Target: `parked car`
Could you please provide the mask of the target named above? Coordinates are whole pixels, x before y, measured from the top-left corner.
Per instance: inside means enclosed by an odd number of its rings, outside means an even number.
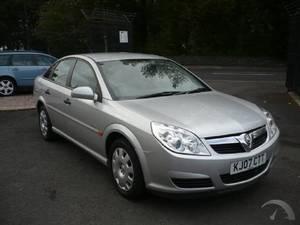
[[[33,87],[34,80],[38,75],[42,75],[49,67],[52,64],[56,61],[55,57],[42,53],[27,51],[12,51],[10,52],[0,52],[0,96],[10,96],[15,94],[17,88],[22,87]]]
[[[112,179],[118,191],[127,198],[140,197],[146,189],[167,193],[195,193],[209,191],[220,191],[238,189],[254,182],[268,172],[278,151],[279,130],[269,112],[247,101],[216,91],[188,70],[173,61],[163,57],[152,55],[128,53],[104,53],[102,54],[88,54],[67,56],[57,61],[46,73],[35,80],[34,92],[37,99],[37,105],[41,135],[45,140],[51,140],[58,134],[68,139],[94,156],[110,168]]]

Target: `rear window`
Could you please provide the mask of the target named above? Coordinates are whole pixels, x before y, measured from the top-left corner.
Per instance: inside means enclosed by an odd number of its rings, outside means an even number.
[[[8,66],[9,64],[10,55],[0,55],[0,66]]]
[[[16,54],[12,56],[12,65],[15,66],[33,66],[34,64],[33,56],[29,54]]]

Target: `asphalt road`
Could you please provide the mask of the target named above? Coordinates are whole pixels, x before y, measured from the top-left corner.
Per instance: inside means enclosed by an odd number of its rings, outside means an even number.
[[[131,202],[121,197],[114,189],[108,173],[107,169],[86,153],[69,142],[62,139],[55,142],[47,143],[41,139],[38,129],[36,111],[0,112],[0,225],[7,225],[68,225],[133,224],[144,225],[175,224],[187,225],[191,224],[204,225],[269,225],[300,224],[300,107],[293,102],[287,94],[284,85],[284,72],[274,69],[267,70],[273,75],[243,75],[249,73],[249,68],[192,68],[195,72],[199,74],[214,88],[249,100],[272,111],[281,131],[281,152],[270,174],[258,183],[244,190],[230,194],[184,200],[175,200],[149,195],[143,200],[138,202]],[[281,200],[290,205],[297,219],[289,222],[283,209],[275,205],[260,207],[266,202],[273,199]],[[258,68],[250,72],[257,74],[267,72]],[[274,220],[269,218],[277,210]],[[229,71],[235,72],[232,76]],[[211,73],[223,73],[214,75]]]
[[[235,66],[237,67],[227,66],[191,66],[190,69],[194,72],[200,75],[202,79],[209,80],[222,80],[227,81],[232,80],[256,82],[256,81],[267,82],[281,82],[285,81],[286,72],[286,68],[281,66],[273,67],[241,67]]]

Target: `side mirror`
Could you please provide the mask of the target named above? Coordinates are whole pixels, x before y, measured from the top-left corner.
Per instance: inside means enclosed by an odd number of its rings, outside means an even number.
[[[84,86],[82,87],[78,87],[73,89],[71,93],[71,97],[75,98],[91,100],[96,101],[98,100],[98,95],[95,93],[94,92],[90,87]]]

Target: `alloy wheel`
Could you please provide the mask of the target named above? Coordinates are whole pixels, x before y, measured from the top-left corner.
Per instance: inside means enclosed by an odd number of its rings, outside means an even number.
[[[112,165],[113,175],[116,182],[120,189],[127,192],[128,191],[132,188],[134,180],[134,170],[132,161],[129,155],[124,148],[119,147],[115,149],[115,150],[112,157]]]
[[[41,110],[40,113],[40,129],[43,136],[47,136],[48,132],[48,121],[46,113],[44,110]]]
[[[0,94],[4,96],[9,96],[13,94],[14,93],[15,87],[14,83],[10,80],[9,80],[3,79],[5,80],[1,80],[0,83]]]

